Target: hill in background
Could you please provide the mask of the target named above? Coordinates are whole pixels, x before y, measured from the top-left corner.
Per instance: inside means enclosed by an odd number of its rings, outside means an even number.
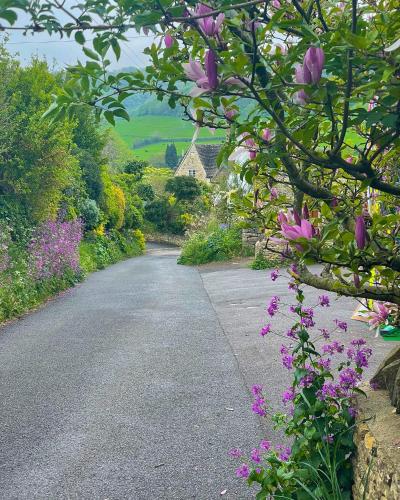
[[[165,152],[168,144],[174,143],[179,157],[183,156],[191,141],[195,130],[193,123],[185,120],[179,105],[174,109],[170,108],[167,101],[158,101],[154,95],[144,93],[131,96],[125,102],[127,110],[131,117],[131,122],[120,120],[116,123],[115,131],[124,142],[133,152],[136,158],[147,161],[154,166],[165,167]],[[224,131],[215,131],[215,133],[205,128],[200,130],[197,141],[204,143],[219,143],[223,142],[225,135]],[[250,113],[249,103],[243,101],[240,105],[241,113]]]

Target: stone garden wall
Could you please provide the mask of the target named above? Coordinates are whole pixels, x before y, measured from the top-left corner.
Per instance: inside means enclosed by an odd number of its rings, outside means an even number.
[[[396,347],[382,363],[372,381],[372,385],[378,389],[364,388],[368,398],[359,397],[359,414],[354,438],[357,449],[354,465],[355,482],[353,490],[354,500],[400,500],[400,348]]]

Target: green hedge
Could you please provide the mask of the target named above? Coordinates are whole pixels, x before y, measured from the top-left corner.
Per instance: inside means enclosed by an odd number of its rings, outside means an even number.
[[[192,235],[183,246],[181,255],[178,261],[179,264],[190,265],[198,265],[216,261],[226,261],[238,256],[247,255],[247,250],[242,250],[241,227],[234,226],[229,228],[215,227],[209,231],[199,232]]]
[[[104,268],[125,258],[139,255],[143,253],[145,246],[143,234],[138,230],[123,233],[116,231],[110,232],[110,235],[97,235],[93,233],[89,234],[80,244],[80,264],[82,269],[86,274]]]

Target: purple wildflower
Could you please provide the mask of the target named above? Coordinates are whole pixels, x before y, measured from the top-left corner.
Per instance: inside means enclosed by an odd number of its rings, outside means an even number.
[[[322,400],[322,401],[326,399],[327,397],[334,398],[340,395],[340,388],[338,385],[331,382],[325,382],[322,387],[317,393],[317,395],[318,399]]]
[[[259,446],[260,446],[261,449],[265,451],[269,451],[271,448],[271,442],[265,439],[261,441]]]
[[[279,276],[279,271],[280,270],[276,269],[272,271],[270,275],[271,281],[273,281],[273,282],[277,280]]]
[[[275,315],[279,308],[279,300],[280,300],[278,296],[273,296],[267,308],[267,313],[272,317]]]
[[[345,368],[340,372],[339,377],[340,384],[342,388],[346,390],[354,388],[357,384],[361,377],[360,376],[354,369],[350,368]]]
[[[229,449],[228,455],[234,458],[241,458],[239,457],[243,456],[243,452],[238,448],[234,448],[230,450]]]
[[[322,346],[323,353],[327,353],[331,354],[340,353],[344,351],[344,345],[340,344],[336,341],[335,341],[331,344],[327,344]]]
[[[328,296],[326,295],[321,295],[323,296],[319,296],[319,302],[320,306],[325,307],[329,307],[330,305],[330,301]]]
[[[267,324],[261,329],[260,334],[260,336],[264,337],[265,336],[269,333],[271,332],[271,324]]]
[[[248,478],[250,474],[250,470],[247,464],[242,464],[241,466],[236,469],[236,473],[237,477],[244,478]]]
[[[350,416],[354,418],[357,416],[358,412],[357,408],[353,407],[349,407],[348,411],[349,411]]]
[[[261,394],[257,395],[256,395],[255,399],[252,405],[252,412],[256,414],[263,417],[267,415],[266,405],[266,401],[264,397],[263,398]]]
[[[302,308],[301,311],[301,324],[308,328],[315,326],[315,323],[313,319],[314,313],[314,312],[312,308]]]
[[[320,358],[318,361],[319,366],[324,369],[328,371],[330,370],[331,366],[331,359],[329,358]]]
[[[295,392],[293,387],[291,387],[284,391],[284,392],[282,396],[282,400],[284,404],[286,404],[294,399],[295,395]]]
[[[262,395],[263,387],[261,385],[257,384],[255,384],[254,386],[253,384],[251,391],[254,396]]]
[[[330,337],[330,335],[327,329],[325,328],[320,328],[319,330],[321,333],[324,339],[328,340]]]
[[[290,457],[291,453],[291,449],[290,447],[278,445],[276,448],[277,451],[279,451],[278,458],[282,461],[288,461]]]
[[[283,366],[289,370],[293,368],[294,356],[287,354],[283,356],[282,357],[282,362]]]
[[[335,322],[338,328],[346,332],[348,327],[347,323],[336,319]]]
[[[251,452],[251,453],[250,457],[252,461],[256,463],[260,463],[261,461],[260,449],[254,448]]]

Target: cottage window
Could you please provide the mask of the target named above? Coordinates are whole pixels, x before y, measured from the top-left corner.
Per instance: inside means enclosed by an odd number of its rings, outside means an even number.
[[[196,170],[193,169],[189,169],[188,171],[188,175],[194,177],[196,176]]]

